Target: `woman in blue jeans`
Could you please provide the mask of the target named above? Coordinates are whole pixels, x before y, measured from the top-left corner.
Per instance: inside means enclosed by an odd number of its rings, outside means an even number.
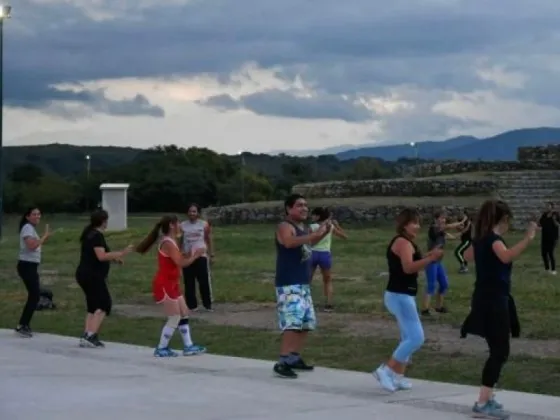
[[[418,272],[422,270],[429,264],[440,259],[443,254],[442,248],[435,248],[423,257],[414,241],[420,228],[419,215],[415,209],[405,209],[397,216],[397,234],[390,242],[386,252],[389,272],[389,278],[384,297],[385,306],[395,317],[399,326],[401,337],[401,341],[388,362],[381,365],[373,373],[384,389],[391,392],[410,389],[411,385],[404,376],[406,367],[413,353],[421,347],[424,341],[424,331],[418,313],[415,299],[418,291]]]

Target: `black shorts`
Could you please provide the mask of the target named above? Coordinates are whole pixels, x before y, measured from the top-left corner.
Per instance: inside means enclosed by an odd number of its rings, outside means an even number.
[[[112,306],[112,299],[107,284],[107,279],[93,276],[84,276],[77,272],[76,277],[77,282],[84,293],[86,302],[87,312],[92,314],[99,310],[104,311],[108,316],[111,312]]]

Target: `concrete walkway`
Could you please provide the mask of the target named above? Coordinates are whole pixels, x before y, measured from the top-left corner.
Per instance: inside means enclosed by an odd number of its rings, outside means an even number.
[[[150,348],[111,343],[104,349],[82,349],[77,346],[77,339],[40,333],[30,340],[16,337],[12,331],[0,330],[0,419],[5,420],[124,420],[128,418],[138,420],[169,419],[226,420],[303,420],[320,419],[391,420],[410,419],[451,420],[468,418],[478,389],[472,387],[414,380],[414,390],[390,395],[381,390],[370,374],[320,368],[311,373],[303,374],[296,380],[278,379],[271,375],[272,362],[210,355],[172,359],[155,359]],[[511,419],[560,419],[560,398],[504,391],[497,395],[512,414]]]

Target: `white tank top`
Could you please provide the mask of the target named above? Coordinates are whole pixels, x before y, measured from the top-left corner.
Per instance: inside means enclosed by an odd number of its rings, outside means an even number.
[[[183,237],[182,248],[184,252],[189,252],[192,250],[202,249],[206,249],[205,234],[205,230],[206,222],[200,219],[194,222],[187,221],[181,222],[181,226],[183,233]],[[206,256],[206,252],[205,254],[202,256]]]

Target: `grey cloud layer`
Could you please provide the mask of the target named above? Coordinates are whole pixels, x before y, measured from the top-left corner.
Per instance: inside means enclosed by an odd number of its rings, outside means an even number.
[[[560,2],[551,0],[495,0],[441,1],[431,0],[354,0],[346,2],[331,0],[235,0],[194,0],[182,5],[167,5],[154,1],[153,7],[122,9],[120,2],[105,1],[106,12],[116,14],[113,20],[93,21],[81,8],[59,3],[37,3],[32,0],[20,0],[6,34],[6,77],[15,87],[27,83],[28,89],[9,89],[6,94],[11,102],[29,107],[67,95],[50,87],[53,83],[124,77],[165,77],[177,75],[207,73],[225,80],[245,63],[254,62],[265,68],[277,68],[278,76],[290,79],[297,74],[320,92],[312,99],[272,90],[243,97],[238,101],[223,97],[208,99],[205,104],[222,109],[244,107],[257,113],[306,118],[336,118],[354,122],[366,119],[366,109],[344,100],[340,96],[382,92],[388,87],[406,84],[425,89],[446,89],[468,91],[488,84],[475,77],[475,59],[485,55],[498,62],[505,56],[511,67],[527,69],[527,58],[539,51],[544,57],[560,53],[560,47],[554,38],[560,14]],[[141,101],[132,100],[118,109],[136,109],[139,114],[162,115],[162,110]],[[103,96],[85,91],[72,100],[108,104]],[[524,93],[536,101],[552,99],[541,83],[535,83],[535,93]],[[531,63],[545,80],[553,74],[553,70]],[[114,112],[115,108],[107,105],[106,112]]]

